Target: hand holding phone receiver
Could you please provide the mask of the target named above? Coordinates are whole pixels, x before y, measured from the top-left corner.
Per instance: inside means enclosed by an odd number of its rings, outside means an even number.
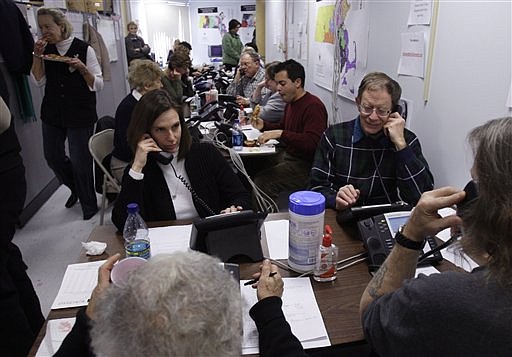
[[[463,217],[463,216],[465,212],[478,198],[478,188],[477,184],[474,180],[470,180],[466,185],[463,190],[466,194],[463,200],[457,204],[457,208],[456,213],[459,217]]]
[[[173,159],[173,155],[171,154],[168,158],[167,156],[163,154],[163,152],[152,151],[147,154],[147,155],[149,159],[154,160],[164,165],[167,165],[171,163]]]

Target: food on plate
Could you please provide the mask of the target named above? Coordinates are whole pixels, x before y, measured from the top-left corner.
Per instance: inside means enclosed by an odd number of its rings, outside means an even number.
[[[69,60],[73,58],[65,56],[61,56],[57,54],[46,54],[42,56],[44,59],[51,60],[60,61],[64,62]]]
[[[257,144],[257,140],[244,140],[244,146],[249,147],[255,147]]]

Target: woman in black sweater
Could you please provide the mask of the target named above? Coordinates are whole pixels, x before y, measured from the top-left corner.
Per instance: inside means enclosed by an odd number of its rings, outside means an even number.
[[[165,90],[155,90],[145,94],[136,105],[128,131],[128,143],[135,155],[132,165],[127,168],[123,178],[122,189],[116,201],[112,215],[112,222],[122,231],[127,216],[126,207],[128,203],[138,203],[143,218],[147,221],[189,219],[236,211],[251,208],[250,193],[246,190],[226,160],[217,149],[210,144],[193,142],[184,122],[180,107],[175,104]]]

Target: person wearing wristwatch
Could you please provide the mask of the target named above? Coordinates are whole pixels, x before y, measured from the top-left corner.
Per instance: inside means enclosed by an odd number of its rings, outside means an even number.
[[[374,351],[381,356],[509,356],[512,349],[512,268],[512,236],[509,231],[512,224],[512,183],[510,179],[512,172],[512,116],[490,121],[472,130],[468,136],[475,157],[471,175],[478,188],[478,195],[471,199],[469,193],[452,187],[446,187],[423,193],[405,226],[395,236],[396,243],[388,257],[369,283],[361,298],[360,307],[362,325],[366,339]],[[416,266],[427,236],[432,236],[449,227],[463,233],[457,245],[462,249],[461,254],[469,254],[480,266],[470,272],[450,271],[428,276],[421,274],[414,280]],[[438,214],[438,209],[458,205],[456,214],[442,217]]]
[[[65,205],[68,209],[80,200],[84,221],[92,218],[98,210],[94,187],[93,160],[88,148],[88,142],[93,133],[95,123],[98,119],[96,109],[96,92],[103,88],[103,80],[102,73],[93,48],[86,43],[72,36],[73,28],[70,22],[59,9],[41,7],[37,13],[38,26],[42,35],[34,45],[34,57],[31,73],[37,85],[45,87],[41,110],[44,157],[60,182],[72,191]],[[65,150],[65,140],[68,140],[69,158]]]

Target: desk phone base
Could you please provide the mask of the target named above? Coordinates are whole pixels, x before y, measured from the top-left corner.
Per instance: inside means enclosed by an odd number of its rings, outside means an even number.
[[[404,223],[407,219],[410,212],[400,213],[389,213],[380,215],[362,220],[357,223],[360,234],[365,247],[368,251],[368,257],[370,270],[377,270],[384,261],[391,251],[395,243],[394,236],[399,227],[392,221],[399,220]],[[425,259],[420,265],[436,264],[443,260],[443,258],[440,252],[436,252],[432,256]],[[418,256],[437,247],[437,243],[434,237],[428,237],[424,250],[418,252]]]

